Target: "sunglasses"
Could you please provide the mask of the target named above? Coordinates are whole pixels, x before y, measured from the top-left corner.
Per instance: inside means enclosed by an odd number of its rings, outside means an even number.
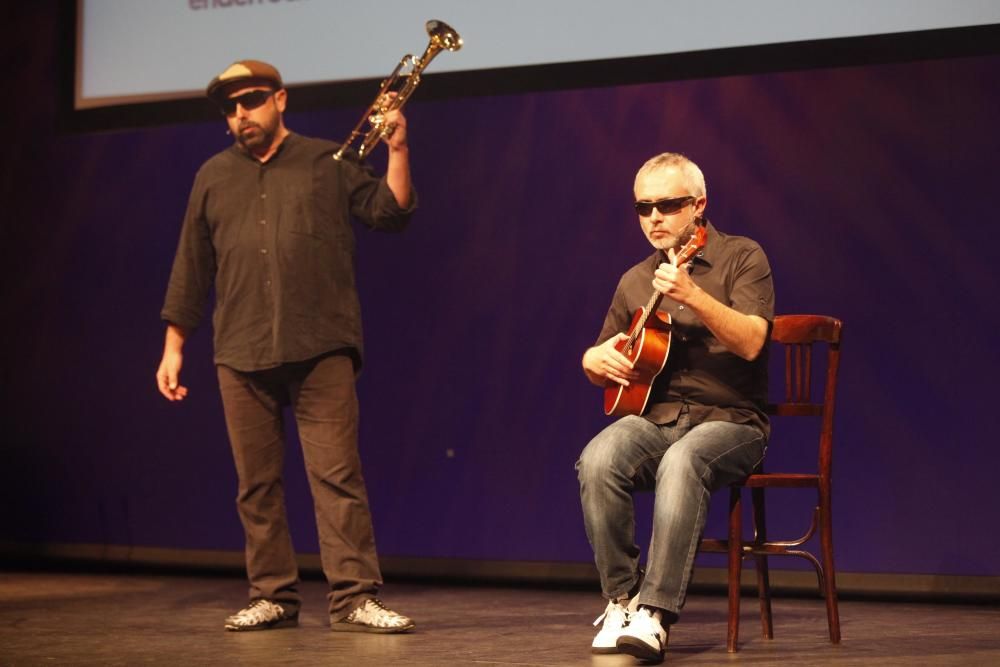
[[[255,109],[263,105],[276,91],[272,90],[255,90],[235,97],[223,99],[219,101],[220,111],[227,116],[231,116],[236,113],[237,103],[247,111]]]
[[[663,215],[668,215],[676,213],[689,203],[696,200],[696,196],[686,196],[662,199],[655,201],[638,201],[634,203],[635,210],[640,216],[645,217],[650,216],[654,208]]]

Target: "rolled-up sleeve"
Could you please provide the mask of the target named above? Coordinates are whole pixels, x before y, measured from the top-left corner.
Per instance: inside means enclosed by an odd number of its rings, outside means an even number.
[[[399,206],[385,177],[377,177],[368,164],[345,158],[343,172],[346,190],[350,193],[350,208],[352,215],[368,227],[384,231],[401,231],[406,227],[417,206],[417,194],[413,190],[410,205],[405,208]]]
[[[730,294],[730,305],[734,310],[747,315],[757,315],[771,322],[774,318],[774,289],[771,270],[765,254],[758,244],[753,243],[743,252],[735,263],[733,269],[732,288]]]
[[[216,270],[216,259],[211,237],[211,233],[205,217],[205,205],[206,191],[202,172],[198,173],[189,199],[161,314],[161,319],[189,330],[197,328],[204,315],[207,301]]]

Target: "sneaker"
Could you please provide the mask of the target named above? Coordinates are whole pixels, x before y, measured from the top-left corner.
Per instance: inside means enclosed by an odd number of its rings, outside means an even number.
[[[383,633],[401,633],[411,630],[415,625],[411,619],[389,609],[377,598],[367,599],[361,606],[354,609],[347,617],[331,624],[331,629],[336,631]]]
[[[298,613],[289,613],[281,605],[265,599],[252,600],[249,606],[243,609],[236,614],[228,617],[225,622],[225,629],[231,631],[247,631],[273,629],[298,625]]]
[[[616,644],[618,651],[646,661],[662,661],[667,641],[667,632],[656,618],[652,616],[647,608],[643,607],[630,616],[629,624],[620,635]]]
[[[638,600],[638,594],[629,601],[627,606],[616,600],[609,601],[605,611],[592,624],[596,626],[603,621],[601,629],[594,638],[592,642],[591,652],[595,654],[603,654],[618,653],[617,641],[623,630],[629,621],[630,615],[636,611]]]

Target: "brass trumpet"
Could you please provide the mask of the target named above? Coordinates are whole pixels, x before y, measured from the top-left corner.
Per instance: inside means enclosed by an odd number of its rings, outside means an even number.
[[[426,23],[426,30],[431,40],[419,59],[410,54],[405,55],[390,75],[384,80],[374,101],[368,108],[341,147],[333,156],[335,160],[340,160],[344,153],[361,133],[366,121],[372,126],[366,133],[357,151],[360,158],[364,158],[378,142],[391,135],[395,129],[395,123],[385,123],[385,114],[392,110],[401,109],[420,83],[422,71],[441,50],[458,51],[464,43],[458,33],[444,22],[436,20],[431,20]],[[408,72],[403,71],[406,67],[410,68]],[[399,85],[401,78],[403,83]]]

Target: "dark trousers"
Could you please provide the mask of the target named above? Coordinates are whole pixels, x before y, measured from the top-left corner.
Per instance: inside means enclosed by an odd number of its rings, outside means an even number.
[[[298,570],[287,521],[282,477],[285,445],[282,407],[291,404],[297,425],[317,520],[322,567],[330,587],[329,606],[331,621],[340,620],[366,599],[374,597],[382,583],[376,554],[372,524],[358,450],[358,408],[351,357],[338,353],[302,362],[292,363],[264,371],[238,372],[222,365],[217,368],[226,421],[239,481],[237,507],[246,535],[246,560],[251,599],[264,598],[277,601],[296,612],[301,604]]]

